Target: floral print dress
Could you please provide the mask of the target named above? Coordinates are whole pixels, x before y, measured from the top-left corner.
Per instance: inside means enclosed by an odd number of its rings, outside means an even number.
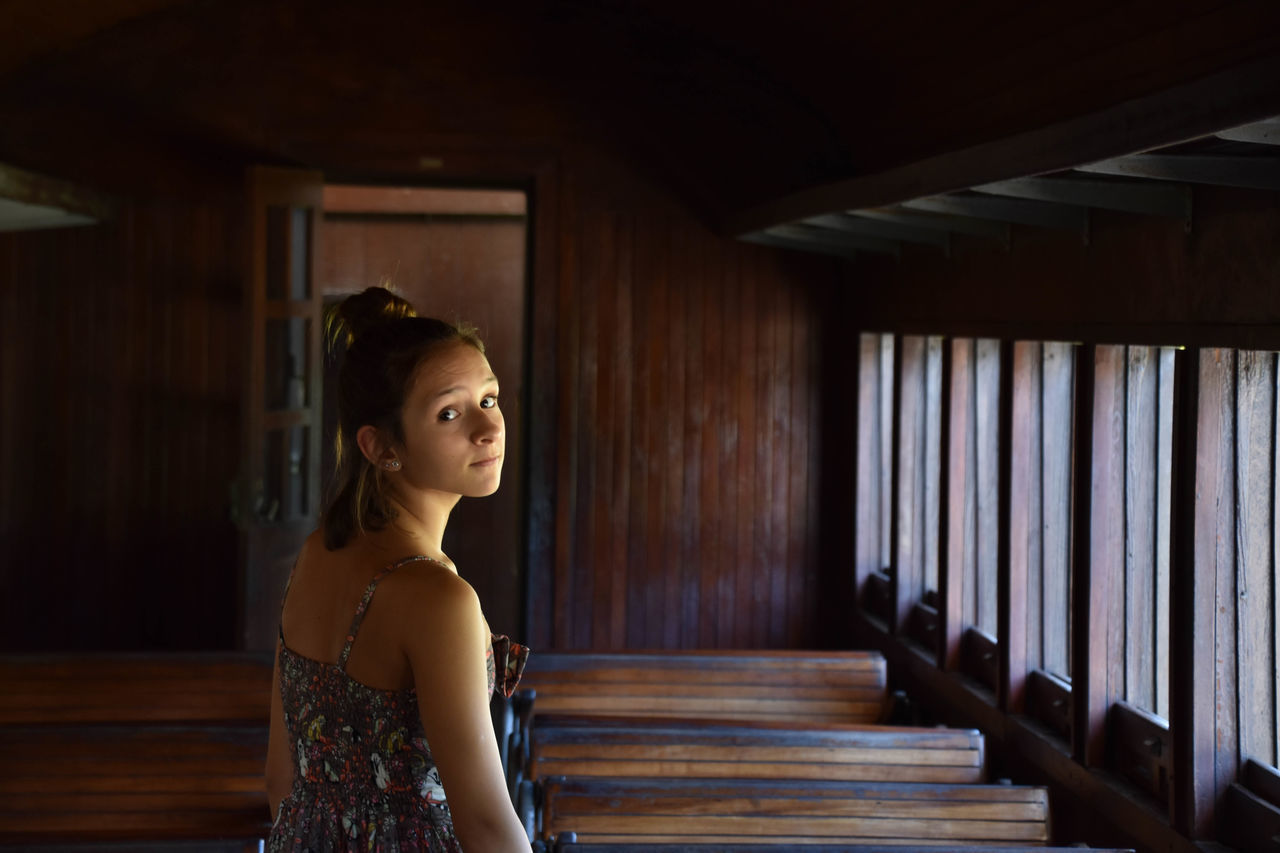
[[[294,759],[294,786],[281,805],[267,845],[270,851],[376,851],[382,853],[462,850],[454,832],[444,789],[422,729],[416,689],[382,690],[367,687],[346,674],[345,668],[359,627],[379,581],[398,567],[431,557],[407,557],[377,573],[365,590],[336,665],[300,656],[286,646],[281,632],[279,663],[285,725]],[[492,635],[487,657],[490,693],[497,687],[510,697],[522,671],[528,650],[498,635]]]

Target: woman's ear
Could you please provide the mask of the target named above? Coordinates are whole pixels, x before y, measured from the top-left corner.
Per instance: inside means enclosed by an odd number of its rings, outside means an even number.
[[[389,442],[385,440],[382,431],[371,425],[364,425],[356,432],[356,442],[365,458],[376,467],[388,470],[398,470],[400,465],[395,453]]]

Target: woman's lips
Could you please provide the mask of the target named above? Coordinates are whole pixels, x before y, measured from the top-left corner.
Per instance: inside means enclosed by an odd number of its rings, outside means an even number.
[[[472,467],[486,467],[494,465],[503,457],[499,454],[494,456],[483,459],[476,462],[472,463]]]

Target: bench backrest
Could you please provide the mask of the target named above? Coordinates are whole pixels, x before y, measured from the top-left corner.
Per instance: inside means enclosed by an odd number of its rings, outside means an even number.
[[[798,850],[802,853],[1083,853],[1079,847],[1008,847],[996,844],[941,845],[935,844],[792,844],[787,849]],[[777,848],[777,844],[687,844],[683,843],[663,844],[581,844],[576,841],[560,841],[550,847],[556,853],[760,853]],[[1088,848],[1088,853],[1134,853],[1133,849],[1112,849]]]
[[[134,849],[209,841],[226,850],[253,850],[270,828],[263,780],[270,704],[271,664],[270,655],[231,653],[205,654],[26,655],[0,657],[0,844],[49,845],[118,842]]]
[[[571,830],[580,842],[655,844],[676,843],[737,844],[746,842],[856,844],[1002,844],[1041,845],[1049,841],[1048,800],[1045,788],[1025,786],[815,782],[764,780],[648,780],[551,777],[543,780],[544,810],[541,837],[547,840]]]
[[[17,725],[176,722],[216,722],[222,724],[264,724],[268,721],[272,662],[269,653],[198,653],[190,654],[112,654],[0,656],[0,725]]]
[[[875,726],[805,726],[785,724],[703,724],[661,720],[639,721],[616,718],[592,720],[546,717],[533,729],[528,779],[550,776],[742,778],[965,783],[984,782],[983,737],[977,730]]]
[[[658,652],[553,652],[531,655],[521,685],[537,692],[533,712],[630,716],[707,717],[747,720],[804,720],[846,722],[875,722],[881,718],[887,700],[885,659],[878,652],[726,651],[666,651]]]

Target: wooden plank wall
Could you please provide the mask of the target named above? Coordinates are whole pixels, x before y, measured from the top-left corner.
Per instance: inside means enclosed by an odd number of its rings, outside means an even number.
[[[553,570],[551,578],[532,577],[530,641],[555,648],[777,648],[813,646],[818,642],[818,567],[823,396],[846,391],[819,385],[823,288],[836,282],[833,262],[718,239],[669,200],[625,196],[626,180],[602,179],[582,165],[566,174],[560,192],[557,467]]]
[[[219,202],[199,206],[162,202],[124,207],[117,221],[99,226],[0,235],[0,561],[0,647],[7,651],[79,649],[231,648],[235,624],[236,534],[229,517],[228,489],[238,465],[242,333],[240,317],[241,256],[234,217]]]
[[[1239,763],[1248,758],[1273,766],[1280,758],[1280,712],[1277,670],[1276,627],[1280,622],[1276,598],[1277,490],[1277,355],[1273,352],[1237,352],[1213,349],[1201,353],[1201,446],[1219,460],[1222,472],[1198,471],[1198,483],[1203,482],[1196,532],[1206,531],[1204,564],[1228,567],[1213,596],[1218,649],[1213,717],[1216,730],[1238,739],[1238,750],[1232,755],[1220,755],[1213,777],[1218,794],[1234,779]],[[1234,517],[1216,508],[1234,506]]]

